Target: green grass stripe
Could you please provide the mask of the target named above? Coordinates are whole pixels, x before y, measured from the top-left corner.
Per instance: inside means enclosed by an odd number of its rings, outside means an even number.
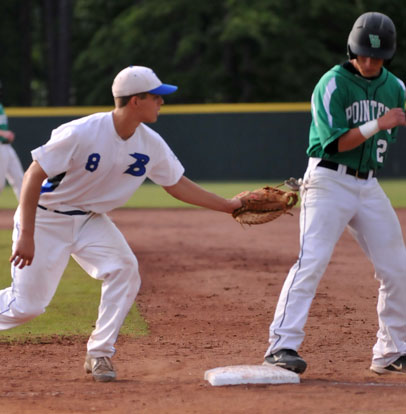
[[[165,192],[163,188],[150,182],[146,182],[139,188],[125,205],[126,208],[161,208],[184,207],[193,207],[175,199]],[[282,183],[279,181],[257,181],[219,182],[199,182],[200,185],[207,190],[223,196],[223,197],[230,198],[241,191],[250,190],[261,187],[265,185],[277,185]],[[396,208],[406,207],[406,179],[381,179],[380,183],[393,204]],[[0,209],[14,209],[17,205],[17,201],[10,187],[8,185],[0,195]]]

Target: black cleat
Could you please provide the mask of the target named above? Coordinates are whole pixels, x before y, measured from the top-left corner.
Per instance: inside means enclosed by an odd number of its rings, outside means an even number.
[[[375,366],[372,364],[370,368],[370,370],[378,374],[398,373],[405,374],[406,374],[406,355],[403,355],[400,357],[395,361],[389,365],[385,367],[381,367]]]
[[[305,361],[300,357],[296,351],[289,349],[282,349],[272,354],[266,356],[263,365],[274,365],[294,372],[298,374],[303,373],[306,369],[307,365]]]

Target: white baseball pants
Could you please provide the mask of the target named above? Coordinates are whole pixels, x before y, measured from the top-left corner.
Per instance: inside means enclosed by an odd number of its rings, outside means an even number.
[[[12,265],[12,286],[0,291],[0,330],[8,329],[26,322],[43,313],[53,297],[71,255],[74,259],[91,277],[102,281],[101,297],[97,322],[88,342],[88,354],[94,357],[105,356],[111,357],[115,352],[114,345],[125,318],[133,304],[141,284],[137,260],[122,234],[106,214],[95,214],[70,216],[44,210],[37,208],[35,235],[35,255],[32,264],[21,269]],[[16,242],[19,230],[19,208],[14,216],[13,247]]]
[[[298,350],[304,338],[304,329],[310,307],[320,281],[330,260],[334,247],[347,226],[375,267],[375,276],[380,284],[377,308],[379,324],[376,343],[373,349],[373,365],[385,367],[406,353],[406,251],[400,224],[389,200],[380,186],[376,178],[360,179],[346,174],[344,166],[339,166],[338,171],[317,167],[318,159],[310,158],[309,165],[304,177],[304,184],[301,191],[302,200],[300,218],[300,250],[298,260],[290,270],[282,289],[270,329],[269,347],[266,356],[284,348]]]

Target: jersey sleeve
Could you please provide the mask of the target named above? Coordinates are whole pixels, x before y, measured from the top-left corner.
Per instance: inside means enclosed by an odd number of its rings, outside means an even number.
[[[176,184],[183,175],[185,170],[183,166],[166,142],[160,138],[159,143],[157,150],[159,154],[157,161],[149,171],[148,174],[148,178],[155,183],[161,186],[171,186]]]
[[[313,119],[313,126],[316,130],[316,134],[319,138],[321,146],[324,149],[335,140],[349,130],[348,122],[346,118],[345,105],[343,101],[342,92],[337,87],[337,77],[334,76],[326,78],[322,78],[316,87],[313,93],[311,103],[311,107]]]
[[[42,168],[49,177],[53,177],[67,171],[71,164],[74,153],[77,149],[77,140],[72,127],[60,127],[52,132],[50,140],[45,144],[31,151],[33,160],[38,162]]]
[[[6,114],[5,113],[3,105],[0,102],[0,130],[8,130],[8,119]],[[0,143],[8,143],[9,141],[7,139],[0,135]]]
[[[400,99],[399,97],[400,107],[404,109],[404,110],[406,109],[405,106],[406,92],[406,88],[404,83],[401,79],[397,78],[396,78],[400,86]]]

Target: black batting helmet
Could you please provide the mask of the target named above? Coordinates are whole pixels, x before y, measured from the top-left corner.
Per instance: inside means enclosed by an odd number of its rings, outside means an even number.
[[[355,59],[358,55],[390,61],[394,56],[396,48],[396,29],[392,20],[387,16],[378,12],[367,12],[358,17],[354,24],[349,36],[347,44],[347,51],[350,59]]]

